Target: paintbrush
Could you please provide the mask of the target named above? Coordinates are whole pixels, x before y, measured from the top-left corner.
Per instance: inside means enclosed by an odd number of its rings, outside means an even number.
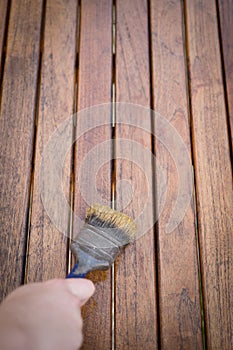
[[[89,272],[95,270],[105,270],[110,267],[120,253],[123,247],[130,243],[135,238],[136,232],[136,225],[130,217],[124,214],[110,208],[110,207],[97,204],[92,206],[87,210],[85,223],[77,236],[71,241],[71,250],[77,259],[77,263],[67,277],[68,278],[84,277]]]

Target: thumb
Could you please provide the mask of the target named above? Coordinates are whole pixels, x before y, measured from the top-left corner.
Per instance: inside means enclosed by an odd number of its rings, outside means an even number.
[[[89,280],[85,278],[80,278],[76,279],[69,279],[65,280],[68,290],[74,295],[79,298],[81,302],[81,306],[83,306],[93,294],[95,290],[94,284]]]

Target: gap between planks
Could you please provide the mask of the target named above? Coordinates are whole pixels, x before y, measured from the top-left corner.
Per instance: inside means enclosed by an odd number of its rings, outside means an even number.
[[[0,38],[0,111],[1,109],[1,103],[3,83],[3,79],[5,63],[6,54],[7,46],[8,29],[9,21],[10,14],[11,0],[8,0],[6,8],[4,8],[5,12],[5,17],[3,12],[2,16],[3,16],[5,20],[4,29],[1,37]],[[2,1],[1,6],[4,6]],[[4,24],[4,19],[3,22]],[[1,32],[0,34],[1,36]]]
[[[152,167],[152,183],[153,203],[153,222],[155,223],[153,228],[154,234],[154,242],[155,256],[157,259],[159,248],[159,239],[158,241],[159,233],[159,228],[155,219],[157,214],[156,201],[156,190],[157,186],[156,171],[156,163],[152,160],[156,155],[156,146],[155,137],[156,133],[153,112],[155,109],[153,97],[154,96],[153,81],[152,54],[153,56],[152,47],[152,29],[151,6],[151,0],[147,0],[148,18],[148,32],[149,66],[150,78],[149,76],[150,94],[150,105],[151,113],[150,117],[151,121],[151,149],[152,157],[151,161]],[[160,319],[159,296],[159,265],[155,260],[155,264],[154,274],[156,295],[155,296],[157,308],[157,345],[158,349],[161,349],[161,340]]]
[[[204,312],[203,297],[202,278],[202,274],[200,260],[200,246],[198,228],[198,215],[196,193],[196,185],[194,165],[194,158],[193,143],[194,142],[190,142],[190,154],[192,163],[193,187],[193,201],[195,224],[195,229],[197,258],[198,270],[199,290],[200,294],[201,324],[202,330],[201,328],[202,334],[203,350],[207,349],[206,348],[206,344],[205,323]],[[192,102],[191,101],[191,90],[189,76],[188,52],[187,27],[186,18],[187,20],[186,11],[186,4],[185,0],[181,0],[182,18],[182,29],[183,41],[184,49],[183,47],[184,57],[185,74],[186,86],[187,106],[187,110],[189,122],[189,126],[190,140],[192,141],[192,132],[193,124],[192,126],[191,106]]]
[[[233,120],[233,116],[231,116],[230,105],[230,97],[231,99],[230,92],[228,97],[227,80],[227,63],[229,64],[225,58],[224,60],[224,44],[223,42],[224,38],[222,33],[223,31],[221,27],[222,24],[222,28],[225,24],[226,23],[221,23],[220,15],[220,11],[219,0],[216,0],[216,11],[217,17],[218,33],[219,41],[220,55],[221,63],[222,75],[223,87],[225,99],[225,103],[227,122],[227,127],[229,143],[229,150],[230,154],[231,164],[233,164],[233,142],[232,144],[233,136],[233,130],[231,129],[233,125],[231,127],[231,117]],[[225,52],[226,57],[227,56],[227,52]],[[230,32],[229,35],[231,36]],[[228,10],[231,11],[231,9]],[[225,49],[226,51],[226,46]]]
[[[115,0],[113,0],[112,13],[112,114],[111,118],[112,128],[112,157],[111,164],[112,162],[111,173],[111,205],[112,209],[116,209],[116,205],[115,201],[116,195],[116,174],[115,170],[116,166],[115,159],[115,126],[116,108],[115,104],[116,100],[115,79],[116,75],[116,62],[115,58],[116,48],[116,7]],[[115,296],[116,298],[115,291],[116,286],[115,275],[115,263],[113,263],[111,269],[111,308],[111,349],[114,350],[115,348]]]
[[[74,174],[75,170],[75,139],[77,122],[78,102],[78,74],[79,64],[80,30],[80,26],[81,4],[81,0],[78,0],[77,7],[77,12],[76,19],[77,17],[76,28],[76,51],[75,74],[74,81],[73,114],[73,124],[72,137],[73,141],[72,143],[71,166],[71,170],[70,201],[70,208],[69,231],[69,236],[67,250],[67,273],[71,273],[70,272],[73,266],[74,260],[72,257],[72,253],[70,248],[73,235],[73,226],[74,204],[74,186],[75,178]]]
[[[42,56],[43,54],[44,32],[45,28],[46,4],[46,0],[43,0],[42,11],[41,23],[40,44],[39,60],[38,69],[37,79],[36,94],[35,120],[33,142],[32,149],[32,153],[31,174],[29,196],[28,214],[27,221],[27,233],[25,245],[25,258],[23,272],[23,279],[22,284],[25,284],[27,282],[28,264],[29,246],[30,242],[30,238],[31,218],[32,210],[34,182],[34,170],[36,151],[37,129],[39,110],[40,91],[41,79]]]

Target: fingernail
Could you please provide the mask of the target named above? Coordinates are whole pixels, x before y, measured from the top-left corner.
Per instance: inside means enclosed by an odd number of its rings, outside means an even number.
[[[67,282],[68,288],[71,293],[79,298],[81,303],[81,306],[85,304],[87,301],[93,294],[95,290],[94,284],[90,280],[82,278],[78,279],[70,279],[66,280]]]

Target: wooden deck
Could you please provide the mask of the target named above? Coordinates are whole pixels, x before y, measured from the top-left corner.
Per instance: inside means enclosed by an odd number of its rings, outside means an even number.
[[[97,201],[109,205],[130,215],[137,221],[141,237],[125,250],[111,271],[91,273],[89,277],[96,283],[96,294],[83,309],[84,325],[84,349],[188,349],[233,350],[233,233],[232,146],[233,122],[233,0],[148,0],[19,0],[0,0],[0,216],[1,238],[0,250],[1,276],[0,294],[2,298],[22,283],[65,277],[72,264],[69,248],[70,238],[78,232],[87,207]],[[41,193],[51,193],[50,185],[40,180],[41,165],[48,143],[58,129],[73,114],[73,129],[67,134],[71,145],[73,138],[77,139],[73,147],[68,148],[62,172],[62,191],[69,205],[67,210],[53,195],[50,201],[58,214],[55,222],[42,203]],[[46,178],[48,168],[41,170]],[[168,233],[168,223],[173,229]]]

